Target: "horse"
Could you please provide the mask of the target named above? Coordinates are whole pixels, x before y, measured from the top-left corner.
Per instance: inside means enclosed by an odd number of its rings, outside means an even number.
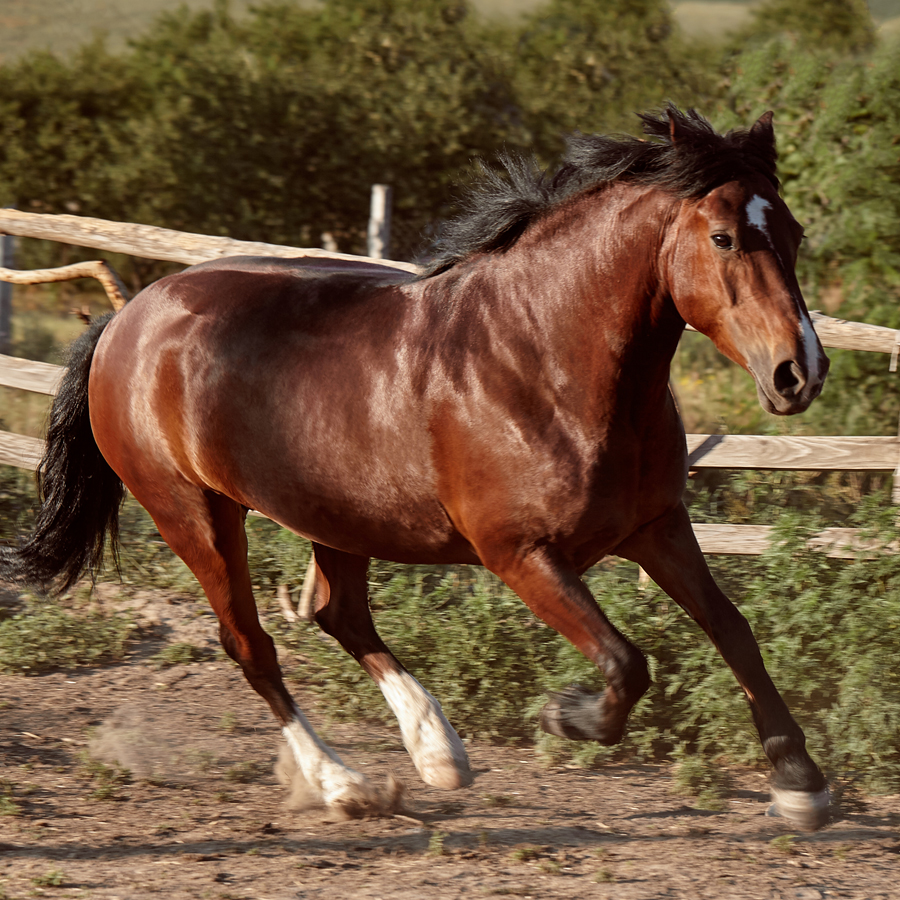
[[[59,592],[101,564],[107,535],[114,539],[125,486],[152,517],[161,536],[196,576],[219,620],[221,644],[274,714],[300,771],[320,804],[349,816],[379,814],[384,796],[319,738],[283,683],[273,642],[259,623],[248,566],[245,516],[253,509],[312,542],[318,587],[313,616],[382,688],[419,775],[429,785],[452,790],[473,782],[465,748],[435,699],[401,664],[378,635],[368,606],[367,571],[370,557],[405,563],[482,565],[501,578],[533,611],[599,667],[607,682],[599,695],[574,686],[549,697],[539,720],[550,734],[613,745],[622,740],[629,712],[651,684],[646,658],[606,617],[580,576],[608,554],[634,561],[705,630],[743,689],[770,766],[774,808],[796,828],[817,829],[828,820],[829,796],[824,775],[805,749],[805,737],[768,674],[748,623],[711,577],[682,500],[688,470],[684,430],[669,384],[670,363],[687,322],[753,377],[762,407],[778,416],[800,413],[820,394],[828,366],[794,273],[802,229],[781,198],[771,112],[748,128],[718,133],[703,115],[671,106],[641,116],[645,137],[574,135],[555,173],[512,157],[486,177],[439,239],[430,268],[417,276],[365,261],[236,257],[198,264],[147,286],[119,312],[97,321],[75,342],[64,381],[52,409],[39,479],[41,503],[32,534],[0,552],[0,576]]]

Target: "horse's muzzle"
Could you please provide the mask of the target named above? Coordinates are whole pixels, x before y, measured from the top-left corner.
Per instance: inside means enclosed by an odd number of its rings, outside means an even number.
[[[830,364],[823,352],[814,362],[812,370],[798,361],[790,359],[778,363],[767,377],[761,375],[761,370],[751,363],[748,367],[755,380],[760,404],[767,411],[776,415],[792,415],[804,412],[821,392]]]

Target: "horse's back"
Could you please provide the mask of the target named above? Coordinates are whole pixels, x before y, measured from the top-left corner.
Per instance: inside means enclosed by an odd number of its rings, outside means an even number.
[[[91,416],[100,450],[137,496],[141,488],[128,482],[182,481],[229,496],[312,538],[346,549],[389,556],[421,556],[441,559],[458,540],[438,500],[429,433],[427,402],[414,386],[415,368],[401,350],[409,335],[410,301],[400,288],[410,277],[380,265],[242,258],[202,264],[158,282],[137,296],[111,323],[98,346],[91,374]],[[452,555],[468,554],[457,546]]]

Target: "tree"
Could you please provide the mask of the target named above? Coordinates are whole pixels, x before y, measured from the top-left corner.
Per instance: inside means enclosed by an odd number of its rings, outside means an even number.
[[[866,0],[767,0],[753,9],[752,21],[738,37],[738,46],[744,46],[748,40],[768,40],[777,35],[790,35],[801,48],[845,52],[855,52],[871,48],[874,41],[874,24]]]
[[[515,37],[515,85],[524,123],[540,156],[549,160],[561,150],[563,134],[579,130],[583,132],[635,131],[637,112],[662,107],[667,100],[700,107],[707,106],[714,86],[712,57],[699,47],[689,47],[674,29],[669,4],[663,0],[552,0],[528,15]]]

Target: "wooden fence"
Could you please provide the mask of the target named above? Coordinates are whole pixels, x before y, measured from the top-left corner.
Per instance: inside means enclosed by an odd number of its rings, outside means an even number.
[[[142,257],[191,264],[232,255],[303,256],[358,260],[363,258],[316,249],[295,248],[183,233],[149,226],[110,222],[82,217],[33,214],[0,209],[0,233],[51,240]],[[799,437],[779,436],[689,434],[687,440],[691,468],[777,469],[792,470],[878,470],[895,472],[894,501],[900,501],[900,437],[832,436]],[[890,371],[896,370],[900,331],[861,323],[849,322],[812,313],[817,332],[825,347],[890,354]],[[694,524],[694,529],[705,554],[759,554],[769,546],[773,528],[764,526]],[[64,369],[50,364],[0,355],[0,385],[51,395],[55,393]],[[0,463],[34,470],[42,454],[42,440],[0,431]],[[811,545],[835,557],[849,558],[875,548],[850,528],[831,528],[812,538]],[[410,272],[419,271],[414,264],[387,260],[377,262]]]

